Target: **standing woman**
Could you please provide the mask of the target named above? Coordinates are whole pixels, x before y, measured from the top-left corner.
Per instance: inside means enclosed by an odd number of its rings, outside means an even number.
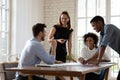
[[[57,42],[56,55],[56,60],[59,61],[66,62],[67,52],[66,46],[66,42],[68,42],[68,47],[69,59],[75,61],[72,57],[71,53],[72,43],[72,35],[73,29],[71,27],[70,19],[69,15],[67,11],[63,11],[60,16],[59,19],[59,23],[53,26],[50,32],[48,37],[48,41],[51,42],[54,40],[58,41]]]

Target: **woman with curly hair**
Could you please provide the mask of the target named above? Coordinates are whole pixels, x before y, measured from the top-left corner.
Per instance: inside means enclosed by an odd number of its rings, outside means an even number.
[[[88,59],[93,56],[96,52],[98,47],[97,48],[98,40],[98,36],[96,34],[92,33],[88,33],[83,36],[85,47],[83,47],[81,51],[80,56],[78,59],[80,63],[84,64],[84,61]],[[100,75],[100,71],[96,72],[93,73],[93,72],[87,74],[85,80],[98,80],[98,79]],[[105,53],[101,61],[104,62],[109,62],[110,61],[110,57],[107,55]]]

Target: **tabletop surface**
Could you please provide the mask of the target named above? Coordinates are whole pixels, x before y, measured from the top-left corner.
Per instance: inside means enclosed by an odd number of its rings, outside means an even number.
[[[88,64],[84,65],[83,65],[79,63],[69,63],[59,64],[52,66],[43,66],[35,67],[37,66],[33,67],[29,66],[28,67],[18,68],[17,67],[13,68],[6,68],[7,71],[24,71],[24,72],[26,71],[37,72],[35,71],[39,72],[37,71],[44,72],[74,72],[78,73],[76,72],[80,73],[85,74],[83,73],[93,72],[99,70],[103,68],[108,68],[117,64],[109,62],[103,62],[105,63],[100,63],[99,66],[91,65],[86,65]]]

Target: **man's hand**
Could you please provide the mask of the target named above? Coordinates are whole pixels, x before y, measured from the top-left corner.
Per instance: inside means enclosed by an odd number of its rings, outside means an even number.
[[[55,64],[60,64],[64,62],[61,61],[57,61],[56,59]]]
[[[96,59],[90,59],[92,60],[87,60],[86,63],[95,65],[99,65],[100,62]]]

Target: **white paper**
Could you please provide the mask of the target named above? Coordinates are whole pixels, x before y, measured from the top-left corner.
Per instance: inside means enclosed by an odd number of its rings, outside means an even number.
[[[52,65],[48,64],[36,64],[37,67],[54,67],[67,66],[71,66],[78,65],[82,65],[79,63],[64,63],[60,64],[50,64]]]

